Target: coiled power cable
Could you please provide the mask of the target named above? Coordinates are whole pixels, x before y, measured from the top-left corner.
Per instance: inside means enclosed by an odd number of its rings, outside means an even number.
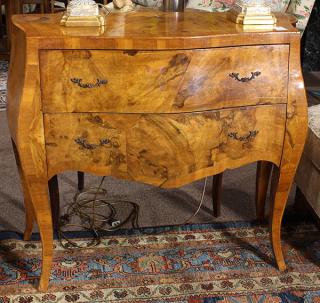
[[[59,218],[58,235],[62,247],[66,249],[81,248],[86,248],[98,245],[100,245],[102,233],[114,231],[119,229],[130,221],[133,228],[139,228],[138,217],[139,219],[139,205],[132,201],[110,198],[106,190],[102,186],[106,177],[102,177],[99,186],[90,188],[76,194],[71,202],[66,207],[65,214]],[[92,239],[88,242],[81,244],[72,240],[66,233],[66,229],[71,228],[80,228],[92,234]],[[203,204],[207,183],[207,178],[205,178],[199,204],[195,212],[187,219],[178,225],[183,225],[189,223],[199,212]],[[129,210],[129,213],[121,222],[118,218],[116,207],[124,207]],[[80,223],[73,223],[76,219]]]

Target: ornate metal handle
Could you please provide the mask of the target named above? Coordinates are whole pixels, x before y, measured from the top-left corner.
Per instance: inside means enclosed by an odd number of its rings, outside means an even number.
[[[243,136],[239,136],[237,132],[232,132],[228,134],[228,138],[229,137],[235,140],[243,142],[244,141],[249,141],[254,138],[256,137],[259,132],[258,130],[252,130],[254,131],[249,131],[249,134]]]
[[[95,83],[82,83],[83,80],[80,78],[71,78],[70,81],[75,84],[82,88],[91,88],[100,87],[101,85],[105,85],[109,82],[107,80],[103,79],[97,79],[97,82]]]
[[[118,148],[120,145],[116,138],[107,139],[109,138],[101,139],[100,139],[98,144],[92,144],[87,142],[87,139],[86,139],[82,137],[79,137],[74,140],[76,144],[80,145],[82,148],[90,150],[96,149],[96,148],[104,146],[109,148],[111,147]]]
[[[260,75],[261,75],[261,72],[259,71],[254,71],[256,72],[251,72],[251,76],[249,77],[247,77],[239,78],[239,73],[230,73],[229,76],[240,82],[248,82],[254,79]]]

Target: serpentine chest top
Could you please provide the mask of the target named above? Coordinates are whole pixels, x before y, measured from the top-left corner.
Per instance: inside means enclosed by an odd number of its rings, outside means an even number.
[[[43,248],[43,261],[40,289],[47,289],[52,256],[52,223],[48,193],[48,180],[64,170],[75,170],[113,176],[163,187],[177,187],[198,179],[260,160],[274,163],[272,189],[274,201],[271,216],[271,237],[276,261],[280,270],[285,268],[280,242],[281,221],[288,194],[303,147],[307,126],[306,101],[299,56],[300,35],[290,24],[285,16],[278,16],[277,28],[269,31],[246,32],[244,27],[228,21],[225,13],[211,13],[191,10],[184,13],[166,13],[156,10],[145,10],[122,14],[109,14],[105,28],[67,28],[59,25],[61,15],[41,15],[14,16],[13,40],[8,93],[8,119],[23,184],[28,223],[35,216],[41,233]],[[31,237],[27,226],[25,238]]]

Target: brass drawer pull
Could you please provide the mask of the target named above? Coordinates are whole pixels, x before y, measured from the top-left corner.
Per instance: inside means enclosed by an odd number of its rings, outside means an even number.
[[[98,144],[92,144],[87,142],[87,139],[86,139],[82,137],[79,137],[74,140],[76,144],[80,145],[81,148],[91,150],[95,149],[99,147],[103,147],[112,148],[110,147],[119,148],[120,146],[120,145],[116,138],[112,138],[110,139],[106,138],[104,139],[100,139]]]
[[[252,130],[254,131],[249,131],[249,134],[243,136],[239,136],[237,132],[232,132],[228,134],[228,138],[229,137],[235,140],[243,142],[244,141],[249,141],[254,138],[256,137],[259,132],[258,130]]]
[[[93,88],[100,87],[101,85],[105,85],[109,82],[107,80],[103,79],[97,79],[97,82],[95,83],[82,83],[83,80],[80,78],[70,78],[71,82],[77,84],[79,87],[84,88]]]
[[[252,80],[253,80],[260,75],[261,75],[261,72],[259,71],[255,71],[257,72],[251,72],[251,76],[249,77],[247,77],[239,78],[239,73],[230,73],[229,76],[240,82],[248,82]]]

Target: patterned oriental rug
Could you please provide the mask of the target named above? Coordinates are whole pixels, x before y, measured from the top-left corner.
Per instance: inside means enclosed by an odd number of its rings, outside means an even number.
[[[8,67],[8,62],[6,61],[0,61],[0,111],[2,111],[6,109],[6,103],[7,105],[6,98],[7,81]]]
[[[312,224],[286,225],[283,229],[283,242],[288,268],[286,272],[280,273],[275,267],[267,227],[243,222],[200,225],[188,225],[181,227],[166,227],[121,231],[103,237],[101,244],[94,248],[79,250],[64,250],[56,240],[53,268],[49,290],[45,293],[39,293],[35,288],[40,272],[40,258],[41,246],[38,240],[24,242],[14,234],[2,233],[0,244],[0,303],[15,302],[19,303],[48,302],[137,302],[162,303],[166,302],[185,303],[285,303],[293,302],[320,303],[320,232]],[[82,244],[84,238],[77,238],[80,232],[69,234]]]

